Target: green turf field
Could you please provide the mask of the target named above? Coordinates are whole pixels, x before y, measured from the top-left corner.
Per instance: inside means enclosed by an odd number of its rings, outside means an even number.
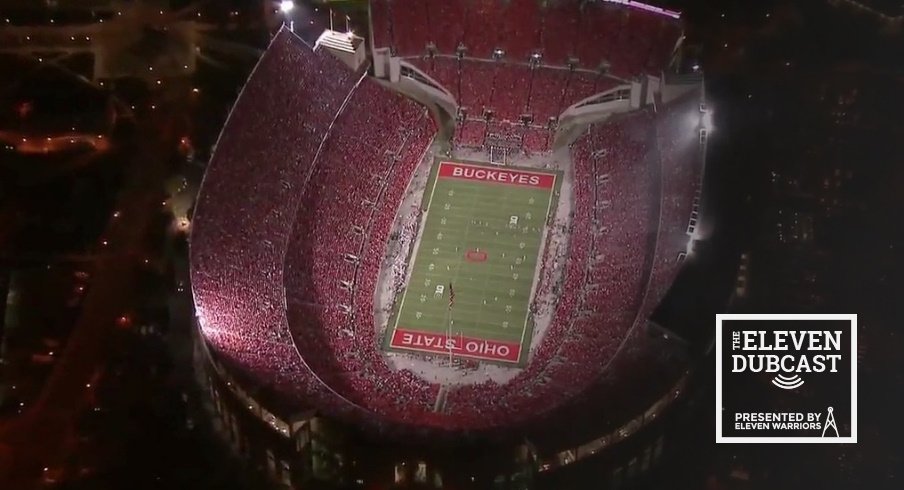
[[[453,355],[512,363],[523,363],[530,337],[528,317],[530,300],[548,215],[553,210],[557,179],[554,174],[545,173],[544,187],[474,180],[444,176],[439,167],[492,171],[498,168],[437,162],[432,189],[428,187],[428,203],[426,220],[415,255],[411,276],[388,335],[387,348],[442,353],[452,350]],[[535,176],[542,174],[532,169],[507,168],[502,171]],[[454,305],[450,308],[450,288],[454,289]]]

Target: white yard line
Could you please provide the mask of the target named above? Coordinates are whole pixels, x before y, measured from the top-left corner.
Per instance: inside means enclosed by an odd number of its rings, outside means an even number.
[[[544,217],[543,232],[541,235],[540,247],[537,255],[534,275],[528,299],[528,303],[525,315],[524,324],[521,337],[518,358],[516,362],[520,363],[521,357],[525,350],[524,341],[527,329],[527,325],[530,314],[530,305],[534,297],[535,291],[539,282],[539,277],[541,272],[542,258],[545,253],[546,236],[548,232],[547,222],[549,221],[549,215],[554,195],[555,195],[558,173],[554,173],[552,186],[548,193],[548,203],[546,212]],[[528,345],[527,351],[530,350]]]
[[[427,207],[423,214],[420,225],[421,229],[413,250],[411,256],[411,263],[408,269],[408,276],[406,279],[406,285],[404,293],[398,309],[392,331],[390,334],[390,341],[389,346],[392,347],[392,339],[397,329],[403,310],[408,291],[409,291],[411,278],[414,273],[414,267],[417,261],[420,246],[423,236],[426,231],[426,222],[432,207],[432,202],[439,177],[442,164],[441,162],[437,169]]]
[[[484,302],[486,301],[486,289],[488,274],[485,272],[483,275],[483,283],[481,289],[481,297]],[[477,316],[477,324],[478,330],[482,323],[482,319],[484,311],[485,303],[479,305],[479,310]],[[473,218],[473,212],[476,201],[472,199],[472,209],[471,213]],[[492,243],[496,245],[495,239],[492,239]]]

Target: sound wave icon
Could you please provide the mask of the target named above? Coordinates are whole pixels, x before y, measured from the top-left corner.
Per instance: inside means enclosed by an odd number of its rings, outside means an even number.
[[[797,375],[790,376],[786,376],[779,374],[772,380],[772,384],[778,387],[783,389],[790,390],[798,388],[804,384],[804,380]]]

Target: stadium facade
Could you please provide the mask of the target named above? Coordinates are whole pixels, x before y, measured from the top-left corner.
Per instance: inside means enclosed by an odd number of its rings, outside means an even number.
[[[639,474],[655,466],[666,442],[660,428],[687,385],[700,340],[671,328],[664,302],[681,271],[691,268],[705,239],[700,211],[705,152],[711,116],[705,102],[702,73],[685,58],[680,13],[635,2],[371,0],[369,38],[329,31],[310,46],[285,26],[276,33],[232,108],[207,170],[196,207],[191,238],[191,273],[198,338],[196,358],[222,428],[235,448],[286,485],[453,488],[527,488],[551,486],[583,462],[605,460],[611,475]],[[530,174],[555,176],[546,216],[504,208],[505,227],[495,227],[496,216],[475,204],[466,214],[453,214],[462,201],[431,199],[438,183],[455,165],[483,167],[481,176],[510,172],[504,185],[531,184]],[[519,306],[505,305],[464,332],[450,317],[494,308],[507,289],[486,285],[502,263],[525,287],[508,289],[510,298],[524,298],[527,315],[520,338],[518,363],[508,364],[485,354],[492,338],[508,338],[506,313],[520,313]],[[391,336],[400,316],[435,338],[439,349],[398,349]],[[536,235],[521,257],[505,256],[501,235]],[[471,226],[484,227],[500,251],[467,245],[475,238]],[[496,265],[491,275],[455,276],[465,262]],[[407,295],[442,307],[407,311],[401,303]],[[465,336],[483,346],[482,355],[469,355]],[[440,187],[449,197],[477,187]],[[475,202],[503,192],[497,187],[471,197]],[[436,229],[447,224],[445,211],[464,226]],[[432,255],[452,254],[446,263],[417,257]],[[480,294],[466,281],[484,276]],[[511,192],[512,199],[535,199],[529,193]]]

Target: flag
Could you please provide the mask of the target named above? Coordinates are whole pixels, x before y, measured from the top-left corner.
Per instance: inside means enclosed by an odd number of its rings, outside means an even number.
[[[449,288],[450,293],[449,302],[449,309],[451,310],[454,305],[454,299],[455,295],[453,287],[451,282],[450,281]]]

